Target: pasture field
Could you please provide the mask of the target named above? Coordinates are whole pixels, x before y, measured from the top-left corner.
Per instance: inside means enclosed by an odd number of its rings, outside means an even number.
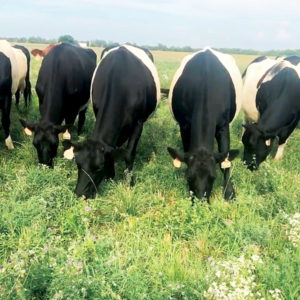
[[[238,148],[241,153],[233,163],[232,176],[237,194],[236,201],[228,203],[222,197],[222,177],[219,171],[213,190],[211,204],[196,203],[192,208],[184,175],[184,167],[175,171],[166,148],[170,146],[181,148],[179,130],[170,113],[166,99],[161,101],[157,110],[145,125],[133,170],[136,182],[134,187],[130,187],[128,178],[124,173],[124,162],[117,163],[115,180],[103,182],[96,200],[86,200],[76,197],[73,192],[77,178],[76,164],[63,159],[60,145],[54,169],[48,169],[37,165],[37,155],[32,143],[32,138],[23,135],[18,119],[19,115],[32,121],[39,118],[37,96],[34,92],[32,106],[26,111],[22,99],[19,112],[13,102],[11,132],[16,148],[12,151],[6,151],[2,129],[0,133],[0,250],[0,299],[232,299],[300,299],[300,253],[299,249],[300,227],[300,134],[299,127],[290,138],[282,161],[275,161],[270,157],[255,173],[248,172],[241,161],[242,149],[242,114],[238,117],[231,127],[232,148]],[[162,87],[167,88],[178,65],[185,53],[153,52],[162,82]],[[82,137],[74,135],[74,139],[85,139],[93,129],[94,117],[90,106]],[[242,72],[253,57],[239,55],[236,59]],[[31,78],[34,87],[40,62],[33,60]]]

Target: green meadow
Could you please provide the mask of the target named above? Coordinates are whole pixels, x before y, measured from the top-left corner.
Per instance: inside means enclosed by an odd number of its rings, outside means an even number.
[[[125,163],[117,162],[115,179],[102,182],[96,199],[90,200],[76,197],[74,193],[77,177],[76,164],[65,160],[60,146],[53,170],[38,166],[36,151],[32,144],[32,138],[24,135],[18,117],[30,120],[39,120],[38,100],[34,91],[32,105],[26,110],[22,97],[19,112],[12,104],[11,121],[11,134],[15,147],[11,152],[5,148],[3,130],[0,131],[0,256],[0,299],[300,299],[300,249],[300,128],[290,136],[282,161],[274,161],[271,156],[257,171],[252,173],[245,168],[241,160],[243,148],[241,141],[243,117],[241,113],[231,127],[231,148],[240,149],[240,156],[233,162],[232,179],[236,189],[237,197],[235,202],[225,202],[222,195],[222,178],[220,170],[214,186],[210,205],[203,203],[191,204],[184,175],[185,166],[175,170],[166,148],[170,146],[181,148],[179,128],[173,119],[168,107],[167,99],[162,99],[156,111],[146,123],[138,148],[134,167],[135,185],[131,188],[129,179],[124,173]],[[181,59],[188,53],[153,51],[163,88],[168,88]],[[82,136],[73,135],[75,140],[87,138],[91,132],[94,122],[93,112],[90,106]],[[255,56],[247,55],[235,55],[236,60],[242,72]],[[34,88],[41,61],[32,60],[31,82]],[[31,50],[35,46],[27,44]]]

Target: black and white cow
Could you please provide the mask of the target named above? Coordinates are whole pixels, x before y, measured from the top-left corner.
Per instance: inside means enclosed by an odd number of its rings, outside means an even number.
[[[242,139],[244,146],[244,162],[250,170],[255,170],[267,157],[270,153],[274,139],[278,136],[279,142],[279,146],[276,154],[275,159],[280,159],[283,154],[283,150],[287,140],[290,135],[296,127],[300,117],[300,81],[299,77],[300,71],[300,67],[296,66],[285,59],[277,63],[270,62],[271,65],[263,72],[256,73],[257,69],[263,70],[268,64],[266,60],[260,62],[263,66],[256,64],[252,67],[249,67],[246,75],[243,93],[243,106],[246,120],[245,129]],[[295,64],[295,59],[293,58]]]
[[[17,49],[22,51],[26,58],[26,64],[27,68],[26,69],[23,65],[23,60],[21,57],[20,62],[22,70],[26,70],[25,75],[25,82],[21,81],[15,96],[16,98],[16,102],[17,106],[19,104],[20,94],[22,92],[24,96],[25,104],[26,108],[29,100],[29,104],[31,101],[32,94],[31,90],[30,73],[30,53],[27,48],[21,45],[14,45],[13,47]],[[19,70],[20,72],[20,67]]]
[[[179,167],[181,162],[185,162],[187,166],[186,176],[191,194],[195,195],[198,199],[206,198],[208,202],[216,176],[216,164],[220,162],[220,167],[224,174],[224,195],[225,199],[233,199],[235,196],[235,192],[229,176],[230,161],[234,159],[238,154],[238,150],[230,150],[230,138],[229,125],[238,113],[241,105],[241,96],[242,80],[240,72],[233,58],[229,55],[221,53],[210,48],[205,48],[204,50],[188,56],[184,58],[172,81],[169,95],[170,107],[176,120],[179,123],[184,152],[170,148],[167,149],[174,160],[174,166]],[[214,153],[214,139],[217,139],[219,153]]]
[[[114,165],[115,161],[122,152],[129,173],[132,169],[136,153],[136,148],[142,132],[144,123],[155,109],[160,98],[160,85],[157,71],[153,63],[145,51],[139,48],[128,45],[125,45],[111,49],[105,53],[93,76],[91,92],[91,97],[96,118],[95,126],[91,137],[83,142],[78,143],[65,141],[65,145],[71,148],[65,151],[65,157],[71,159],[75,156],[75,160],[78,167],[78,178],[75,193],[79,196],[83,195],[89,198],[94,197],[97,191],[97,187],[104,178],[113,178],[115,174]],[[127,142],[126,150],[117,149]]]
[[[0,40],[0,55],[1,53],[0,62],[0,108],[2,112],[2,125],[5,132],[5,143],[8,149],[12,149],[14,148],[12,140],[10,134],[10,116],[12,97],[16,92],[18,88],[19,80],[19,76],[17,58],[15,54],[14,48],[5,40]]]
[[[77,115],[79,115],[78,122],[78,133],[80,133],[84,124],[87,107],[90,94],[91,79],[96,65],[96,55],[91,49],[85,49],[65,43],[63,43],[54,47],[44,59],[40,69],[36,86],[36,91],[39,98],[39,106],[41,117],[38,123],[27,122],[20,120],[27,134],[31,135],[33,130],[34,134],[33,142],[38,154],[39,163],[44,164],[49,166],[53,166],[53,159],[56,155],[59,142],[58,134],[65,131],[64,138],[69,139],[70,135],[67,130],[68,126],[74,124]],[[64,120],[66,126],[60,126]]]

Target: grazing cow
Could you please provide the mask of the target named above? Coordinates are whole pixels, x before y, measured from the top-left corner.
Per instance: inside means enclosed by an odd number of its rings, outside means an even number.
[[[28,49],[21,45],[14,45],[13,47],[22,51],[26,58],[27,68],[27,70],[25,78],[25,87],[22,89],[23,88],[19,86],[15,96],[16,96],[16,102],[17,106],[19,103],[20,93],[21,91],[24,95],[25,104],[26,108],[28,104],[28,99],[30,104],[32,95],[31,91],[30,72],[30,53],[28,50]]]
[[[84,124],[87,107],[90,94],[90,88],[93,72],[96,66],[96,54],[91,50],[82,48],[63,43],[53,48],[49,54],[44,59],[40,69],[36,86],[36,91],[39,98],[39,107],[41,115],[40,121],[36,123],[27,122],[23,120],[20,120],[27,134],[31,135],[34,130],[34,136],[33,143],[37,150],[39,163],[53,167],[53,159],[56,155],[58,146],[58,134],[66,130],[68,126],[74,124],[76,118],[79,113],[78,126],[78,133],[80,133]],[[64,138],[70,138],[70,134],[66,131]],[[64,120],[66,126],[60,126]]]
[[[254,111],[250,112],[257,117],[254,119],[248,117],[249,111],[245,111],[246,119],[255,121],[244,124],[245,130],[242,139],[244,146],[244,162],[250,170],[254,170],[258,168],[261,163],[265,160],[270,153],[274,139],[278,136],[279,142],[279,146],[276,154],[275,159],[280,159],[283,154],[283,150],[287,140],[290,135],[296,127],[300,117],[300,81],[299,76],[300,72],[300,68],[295,66],[285,59],[271,66],[260,78],[251,72],[255,72],[256,68],[249,68],[246,75],[246,80],[251,77],[256,79],[256,93],[252,93],[251,97],[245,97],[244,101],[251,101],[251,103],[247,103],[247,107],[252,107]],[[244,86],[244,95],[247,95],[247,85]]]
[[[12,97],[16,92],[18,88],[19,80],[19,76],[17,58],[15,52],[10,43],[4,40],[0,40],[0,51],[1,55],[0,68],[0,108],[2,111],[2,125],[5,132],[5,143],[9,150],[14,148],[12,140],[10,134],[10,113],[11,107]]]
[[[205,49],[184,58],[172,81],[169,95],[170,107],[176,120],[179,124],[184,152],[170,148],[167,149],[174,160],[174,166],[179,168],[181,162],[187,163],[187,170],[186,174],[190,192],[199,199],[205,198],[208,202],[216,175],[216,163],[220,163],[220,167],[224,174],[224,195],[225,199],[233,199],[235,196],[235,192],[229,176],[230,161],[234,159],[238,154],[238,150],[230,150],[230,140],[229,125],[238,113],[240,108],[242,80],[240,72],[234,60],[230,55],[224,54],[209,48]],[[219,153],[214,153],[214,139],[217,139]]]
[[[75,152],[75,158],[78,168],[78,178],[75,193],[79,196],[83,195],[89,198],[94,197],[97,191],[97,187],[104,178],[104,177],[113,178],[115,174],[114,165],[115,159],[119,158],[122,151],[128,172],[131,172],[136,154],[136,148],[142,132],[144,123],[150,115],[155,109],[160,98],[160,85],[157,70],[145,51],[139,48],[128,45],[124,45],[112,49],[105,53],[93,76],[91,92],[91,97],[96,118],[95,126],[91,137],[83,142],[78,143],[65,141],[65,146],[72,147],[65,152],[65,157],[72,159]],[[117,147],[121,147],[126,141],[128,141],[126,150],[117,149]]]
[[[61,44],[59,43],[51,43],[53,44],[49,44],[44,50],[37,49],[33,49],[31,52],[31,53],[34,57],[38,59],[42,57],[45,57],[52,49],[54,47],[57,45]]]

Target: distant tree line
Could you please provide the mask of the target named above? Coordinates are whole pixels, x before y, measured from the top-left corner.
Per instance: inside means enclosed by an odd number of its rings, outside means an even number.
[[[236,54],[262,55],[271,56],[287,56],[296,55],[300,56],[300,49],[290,50],[291,49],[281,50],[272,50],[262,51],[251,49],[229,48],[215,48],[215,49],[225,53]],[[30,43],[47,43],[68,42],[74,44],[79,44],[71,35],[63,35],[56,39],[48,39],[37,36],[35,38],[34,36],[26,38],[27,37],[15,38],[3,38],[9,41],[15,42]],[[167,46],[161,43],[156,44],[158,45],[140,45],[150,50],[172,51],[181,52],[194,52],[199,50],[202,48],[193,48],[189,46],[177,47],[179,46]],[[111,41],[100,40],[96,39],[97,40],[86,41],[88,46],[95,47],[101,47],[105,48],[114,45],[118,45],[118,43]]]

